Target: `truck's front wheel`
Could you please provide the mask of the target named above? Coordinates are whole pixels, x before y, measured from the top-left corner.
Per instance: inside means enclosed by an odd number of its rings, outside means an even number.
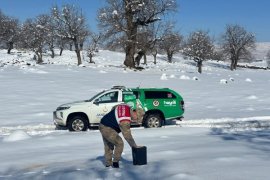
[[[146,128],[156,128],[161,127],[162,123],[162,121],[161,117],[157,114],[151,114],[147,116],[145,120],[144,125]]]
[[[78,116],[74,116],[76,117],[71,118],[68,124],[69,131],[86,131],[88,127],[87,121],[84,117]]]

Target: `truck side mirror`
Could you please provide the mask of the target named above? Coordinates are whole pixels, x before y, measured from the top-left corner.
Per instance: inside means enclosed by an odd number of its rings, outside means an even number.
[[[98,105],[99,105],[100,102],[99,99],[95,99],[93,103],[93,104]]]

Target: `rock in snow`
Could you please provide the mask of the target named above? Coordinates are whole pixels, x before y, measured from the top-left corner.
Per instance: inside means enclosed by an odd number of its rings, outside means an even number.
[[[221,79],[220,82],[222,84],[227,84],[229,82],[225,79]]]

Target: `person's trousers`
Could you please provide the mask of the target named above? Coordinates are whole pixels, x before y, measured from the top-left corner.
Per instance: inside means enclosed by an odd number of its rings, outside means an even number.
[[[105,162],[106,166],[110,166],[112,165],[112,161],[114,162],[118,162],[120,161],[122,152],[123,152],[124,144],[122,139],[117,132],[113,129],[102,124],[100,124],[99,127],[100,132],[101,132],[104,144],[105,156]]]

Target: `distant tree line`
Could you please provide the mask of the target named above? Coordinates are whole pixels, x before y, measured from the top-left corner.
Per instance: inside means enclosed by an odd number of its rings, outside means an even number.
[[[176,28],[176,23],[166,20],[166,15],[176,13],[178,9],[178,5],[175,0],[106,0],[106,5],[98,10],[97,15],[99,26],[99,33],[91,32],[87,24],[87,20],[80,8],[67,4],[61,7],[53,6],[48,14],[43,14],[27,20],[20,25],[18,19],[7,16],[0,11],[0,45],[6,45],[9,55],[15,44],[17,48],[31,49],[35,54],[37,63],[43,63],[42,55],[45,48],[51,52],[52,59],[55,55],[54,48],[60,49],[60,55],[62,55],[63,50],[74,47],[77,58],[77,65],[82,64],[81,51],[83,48],[87,50],[87,55],[90,63],[94,63],[93,57],[101,44],[106,48],[112,50],[121,50],[125,52],[125,58],[123,62],[126,67],[133,68],[140,68],[140,64],[147,64],[147,55],[153,55],[154,63],[157,63],[157,54],[166,54],[168,63],[173,63],[173,56],[177,53],[181,53],[186,57],[196,62],[199,73],[202,73],[203,62],[210,59],[221,60],[229,59],[231,62],[230,69],[235,70],[240,59],[251,59],[251,49],[255,48],[256,37],[238,24],[230,24],[226,26],[225,31],[218,42],[210,36],[208,31],[200,30],[192,32],[185,38]],[[270,50],[267,56],[270,60]],[[86,47],[83,46],[88,42]]]
[[[74,46],[79,66],[82,62],[80,52],[86,39],[91,33],[86,23],[86,19],[82,13],[79,9],[72,5],[65,5],[60,8],[56,6],[52,8],[50,13],[46,14],[42,14],[34,18],[28,19],[20,25],[17,19],[12,18],[5,15],[0,11],[0,23],[1,31],[0,36],[1,44],[6,44],[8,48],[9,55],[14,44],[19,48],[30,49],[35,53],[35,57],[38,64],[43,63],[42,55],[45,48],[51,50],[51,57],[54,58],[55,54],[54,50],[57,46],[60,50],[60,55],[62,55],[63,50],[68,44],[72,50],[72,46]]]

